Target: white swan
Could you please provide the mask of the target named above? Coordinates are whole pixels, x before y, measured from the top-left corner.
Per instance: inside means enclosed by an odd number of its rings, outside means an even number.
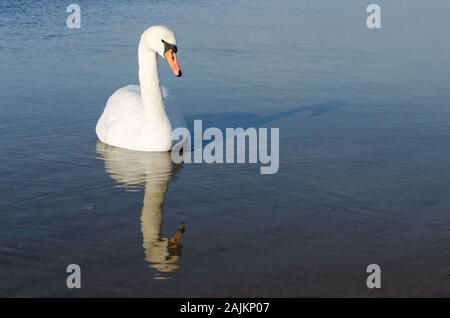
[[[181,110],[172,105],[166,107],[165,98],[159,82],[157,56],[158,54],[167,61],[173,72],[176,76],[180,77],[182,73],[176,57],[177,49],[175,35],[171,30],[164,26],[152,26],[142,34],[138,49],[139,77],[140,86],[131,85],[118,89],[108,100],[103,113],[96,126],[96,133],[100,141],[109,145],[130,150],[145,151],[170,151],[172,144],[171,131],[178,127],[186,127]]]

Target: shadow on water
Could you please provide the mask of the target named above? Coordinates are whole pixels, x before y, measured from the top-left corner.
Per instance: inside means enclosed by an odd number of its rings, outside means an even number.
[[[346,106],[346,103],[341,101],[332,101],[334,102],[320,103],[304,106],[299,106],[288,110],[266,115],[260,115],[255,113],[241,112],[227,112],[190,116],[186,118],[190,129],[192,130],[193,121],[196,119],[203,119],[203,127],[216,127],[220,128],[233,127],[258,127],[294,115],[303,113],[307,115],[306,118],[309,119],[333,112],[341,108]]]
[[[109,146],[98,141],[96,148],[98,156],[104,160],[105,170],[115,181],[126,189],[132,189],[138,186],[144,186],[144,196],[141,217],[141,229],[143,237],[143,245],[146,261],[151,265],[149,266],[161,273],[168,273],[172,272],[178,268],[182,248],[181,241],[185,228],[184,223],[180,224],[174,235],[167,238],[161,236],[161,231],[163,216],[163,209],[165,198],[169,183],[177,172],[183,167],[173,163],[169,152],[140,152],[127,150]],[[169,278],[157,274],[154,279],[162,279]]]
[[[182,222],[173,236],[169,237],[161,237],[161,230],[165,196],[170,182],[176,173],[183,166],[174,164],[169,152],[144,152],[132,151],[109,146],[98,141],[96,149],[98,155],[104,162],[106,172],[119,184],[127,190],[131,190],[144,186],[144,195],[141,219],[141,227],[145,257],[150,266],[159,273],[155,275],[155,279],[169,278],[161,275],[161,273],[170,273],[178,268],[182,247],[181,242],[185,228]],[[253,113],[239,112],[228,112],[195,116],[189,117],[187,121],[192,125],[195,118],[202,118],[204,126],[221,128],[232,127],[258,127],[300,113],[306,113],[306,118],[310,118],[333,112],[346,105],[342,102],[337,101],[298,107],[268,115],[261,115]]]

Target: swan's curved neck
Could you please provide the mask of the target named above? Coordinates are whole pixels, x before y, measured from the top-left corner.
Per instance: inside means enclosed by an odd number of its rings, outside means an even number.
[[[138,55],[139,71],[139,77],[141,92],[142,103],[147,113],[151,115],[165,115],[165,106],[159,79],[157,59],[157,53],[147,47],[142,40],[139,45]]]

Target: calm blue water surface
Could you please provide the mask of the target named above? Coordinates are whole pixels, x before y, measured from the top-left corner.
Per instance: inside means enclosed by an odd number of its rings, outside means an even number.
[[[66,29],[66,2],[51,0],[37,1],[0,1],[0,295],[7,296],[446,296],[450,295],[450,138],[450,4],[443,0],[424,1],[414,0],[376,1],[382,8],[382,29],[370,30],[365,26],[367,1],[250,0],[246,1],[98,1],[76,0],[82,11],[82,29]],[[160,63],[160,79],[183,109],[190,126],[194,119],[204,119],[204,125],[220,127],[280,127],[280,169],[277,175],[259,175],[259,165],[195,165],[173,166],[167,156],[128,152],[98,144],[94,128],[106,101],[117,88],[137,82],[137,46],[141,32],[153,24],[167,24],[176,32],[183,78],[174,78],[167,66]],[[381,264],[383,289],[375,291],[366,289],[366,265],[373,263]],[[82,271],[82,288],[76,291],[65,288],[67,264],[80,264]],[[182,222],[186,224],[181,246],[169,247],[167,241]]]

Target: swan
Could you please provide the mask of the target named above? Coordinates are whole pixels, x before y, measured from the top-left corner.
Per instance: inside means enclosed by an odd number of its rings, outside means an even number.
[[[161,87],[158,72],[158,54],[166,61],[175,75],[179,78],[182,74],[177,58],[177,46],[174,32],[164,26],[152,26],[142,33],[138,49],[139,80],[140,86],[130,85],[119,89],[109,97],[103,112],[96,126],[96,133],[100,141],[109,145],[130,150],[159,152],[171,150],[172,144],[171,134],[173,129],[186,126],[181,109],[171,104],[166,106],[165,99],[168,95],[166,89]]]

